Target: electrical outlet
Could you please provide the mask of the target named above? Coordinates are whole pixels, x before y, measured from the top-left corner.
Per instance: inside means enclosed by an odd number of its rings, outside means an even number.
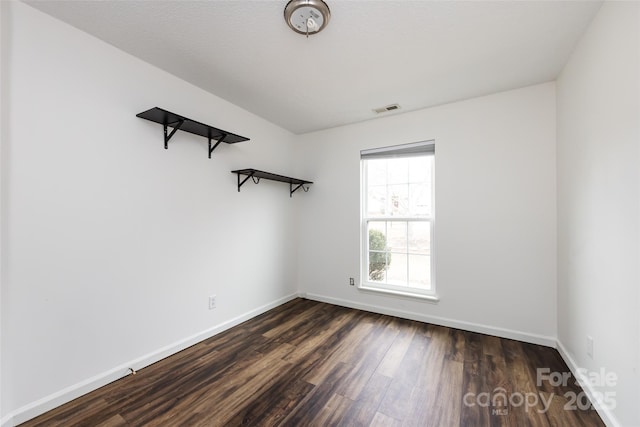
[[[587,336],[587,356],[588,356],[593,359],[593,355],[594,345],[593,339],[591,336]]]
[[[355,281],[354,278],[349,278],[349,284],[350,286],[354,286],[355,285]]]
[[[209,310],[215,309],[216,307],[216,295],[213,295],[209,296]]]

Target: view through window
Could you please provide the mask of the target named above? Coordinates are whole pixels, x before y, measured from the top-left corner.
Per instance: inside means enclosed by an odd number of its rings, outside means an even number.
[[[363,178],[362,179],[363,271],[363,284],[369,287],[413,293],[433,294],[436,290],[433,278],[433,260],[432,239],[434,228],[434,161],[435,147],[432,141],[361,151]]]

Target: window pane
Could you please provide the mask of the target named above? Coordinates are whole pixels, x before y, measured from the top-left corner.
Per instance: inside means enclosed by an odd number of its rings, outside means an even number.
[[[401,286],[407,286],[408,277],[407,276],[407,253],[402,253],[392,252],[389,257],[388,269],[387,274],[387,283],[389,284]]]
[[[384,216],[388,213],[386,199],[386,195],[387,187],[383,185],[378,185],[374,186],[369,186],[367,194],[367,216]]]
[[[430,180],[431,173],[428,158],[433,156],[421,156],[419,157],[410,158],[408,163],[409,169],[409,182],[414,183],[424,183]]]
[[[386,185],[387,181],[387,159],[375,159],[373,160],[368,160],[366,163],[368,185]]]
[[[378,250],[383,251],[387,249],[387,242],[386,221],[369,221],[368,226],[368,230],[369,250]]]
[[[406,183],[401,185],[390,185],[388,188],[388,192],[390,200],[390,210],[389,214],[395,216],[407,216],[409,213],[408,188]]]
[[[423,183],[424,184],[409,184],[409,202],[408,215],[413,216],[419,216],[428,217],[432,215],[431,202],[432,201],[430,187]]]
[[[409,275],[408,286],[417,288],[430,289],[431,285],[430,256],[412,254],[408,256],[408,269]]]
[[[389,248],[392,252],[401,252],[406,253],[408,248],[407,239],[407,222],[393,221],[389,221],[387,224],[387,244]]]
[[[368,264],[369,278],[370,281],[381,282],[386,282],[387,280],[386,276],[387,266],[388,268],[387,260],[388,254],[385,252],[369,252],[369,260]]]
[[[387,180],[388,184],[406,184],[408,181],[408,158],[397,158],[395,159],[387,159]]]
[[[386,273],[388,262],[388,250],[386,232],[386,222],[382,221],[370,221],[368,224],[368,244],[369,248],[368,255],[368,264],[369,280],[373,281],[386,282]]]
[[[431,230],[429,221],[417,221],[408,223],[408,240],[409,252],[413,254],[430,255],[431,239],[430,232]]]

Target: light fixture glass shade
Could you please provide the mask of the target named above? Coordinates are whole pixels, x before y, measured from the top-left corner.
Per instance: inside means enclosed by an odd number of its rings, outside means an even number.
[[[286,6],[284,12],[284,16],[285,20],[291,29],[300,34],[308,35],[317,33],[324,29],[328,23],[331,15],[328,5],[323,0],[290,0]]]

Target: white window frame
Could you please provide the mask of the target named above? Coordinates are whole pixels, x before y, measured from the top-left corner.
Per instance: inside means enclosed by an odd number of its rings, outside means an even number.
[[[435,146],[434,139],[415,143],[370,149],[361,151],[361,184],[360,188],[361,198],[361,211],[360,215],[361,229],[361,248],[360,252],[361,272],[358,288],[361,290],[410,297],[435,302],[439,301],[436,291],[435,258]],[[430,276],[431,289],[424,289],[369,281],[368,263],[369,259],[369,242],[368,223],[378,221],[397,222],[429,222],[431,237],[430,260]],[[366,160],[376,158],[411,157],[420,155],[429,155],[434,156],[434,166],[432,170],[431,204],[432,208],[430,216],[410,217],[399,217],[395,216],[383,217],[367,217],[367,191],[368,187],[367,178]]]

